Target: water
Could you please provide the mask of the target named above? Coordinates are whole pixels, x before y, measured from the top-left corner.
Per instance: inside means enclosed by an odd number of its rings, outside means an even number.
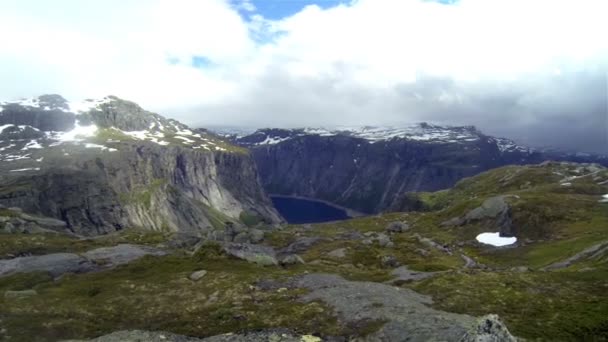
[[[270,196],[275,207],[284,218],[291,224],[317,223],[340,220],[344,220],[349,218],[345,210],[340,209],[321,202],[306,199]]]

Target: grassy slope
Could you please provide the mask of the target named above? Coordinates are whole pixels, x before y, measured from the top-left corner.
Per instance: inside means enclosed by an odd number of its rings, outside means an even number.
[[[608,264],[606,258],[583,261],[563,270],[545,272],[539,268],[564,259],[608,237],[608,204],[597,203],[601,194],[608,193],[608,188],[598,184],[608,177],[575,179],[569,188],[558,184],[562,178],[553,172],[567,172],[558,166],[545,168],[508,167],[492,171],[460,183],[452,190],[421,196],[428,205],[432,204],[436,211],[413,213],[395,213],[311,226],[292,226],[268,235],[267,242],[279,249],[304,236],[328,237],[301,255],[308,264],[288,268],[272,267],[264,268],[224,257],[212,246],[192,258],[182,252],[166,257],[145,259],[117,269],[93,274],[67,276],[55,282],[42,275],[20,275],[0,279],[0,292],[33,288],[40,294],[31,298],[11,299],[0,296],[0,319],[14,340],[30,341],[32,335],[40,336],[40,340],[94,336],[119,329],[160,329],[196,336],[267,327],[289,327],[304,333],[342,334],[365,333],[359,327],[356,332],[339,325],[332,310],[320,303],[302,304],[295,300],[300,292],[296,290],[259,290],[253,286],[261,279],[283,279],[306,272],[336,273],[353,280],[385,281],[390,279],[390,269],[381,267],[382,256],[391,255],[414,270],[445,271],[434,278],[402,285],[433,296],[436,308],[475,315],[497,313],[505,320],[514,334],[527,338],[549,340],[606,340],[608,335]],[[524,246],[504,249],[488,248],[473,242],[477,233],[491,229],[482,222],[454,228],[441,228],[440,223],[478,206],[486,197],[514,193],[520,199],[512,199],[514,221],[521,242],[528,239]],[[0,255],[31,252],[36,254],[60,251],[84,251],[98,246],[129,242],[155,244],[169,237],[159,233],[150,235],[129,231],[98,239],[78,241],[59,236],[15,235],[0,238]],[[376,244],[365,245],[358,241],[339,239],[340,234],[348,232],[383,232],[388,223],[397,220],[410,222],[411,232],[392,235],[395,248],[383,248]],[[415,233],[451,247],[456,252],[452,256],[419,243]],[[464,270],[460,251],[487,265],[486,269]],[[210,271],[200,282],[191,282],[186,278],[191,272],[200,269]],[[327,253],[338,248],[346,248],[346,256],[342,258],[329,257]],[[519,272],[510,269],[516,266],[527,266],[531,271]],[[371,324],[370,331],[378,326]]]

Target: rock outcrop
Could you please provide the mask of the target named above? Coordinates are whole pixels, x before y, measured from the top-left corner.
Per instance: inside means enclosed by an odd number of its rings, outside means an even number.
[[[81,255],[73,253],[58,253],[36,256],[19,257],[5,260],[0,260],[0,277],[7,276],[18,273],[41,272],[45,272],[55,278],[67,273],[83,273],[111,268],[131,262],[147,255],[160,256],[167,254],[162,250],[150,247],[124,244],[119,246],[98,248],[87,252]]]
[[[239,221],[246,217],[271,224],[282,221],[260,185],[254,161],[246,150],[231,145],[203,131],[194,131],[178,122],[144,110],[134,103],[113,97],[87,102],[84,110],[71,109],[71,104],[56,96],[40,98],[29,104],[5,104],[0,107],[0,205],[21,208],[25,213],[53,218],[65,222],[65,227],[56,226],[57,230],[67,231],[81,235],[97,235],[132,227],[139,227],[152,230],[179,231],[202,236],[211,228],[223,226],[225,221]]]
[[[266,330],[246,333],[218,335],[205,338],[197,338],[184,336],[166,332],[157,332],[136,330],[116,332],[89,340],[72,340],[63,342],[322,342],[320,338],[310,335],[299,335],[285,329],[275,329],[273,330]]]

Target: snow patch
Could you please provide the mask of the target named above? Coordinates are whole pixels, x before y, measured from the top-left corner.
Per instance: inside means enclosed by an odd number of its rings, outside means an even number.
[[[10,170],[10,172],[15,172],[32,171],[38,171],[41,169],[39,168],[24,168],[22,169]]]
[[[32,140],[26,144],[21,150],[36,149],[41,149],[44,147],[37,142],[39,141],[33,140]]]
[[[77,120],[74,127],[71,131],[65,132],[51,132],[51,138],[59,141],[51,146],[55,146],[64,142],[78,142],[82,141],[86,138],[93,137],[95,136],[98,129],[96,125],[81,126],[78,120]]]
[[[608,203],[608,194],[601,196],[604,198],[602,199],[598,202],[603,203]]]
[[[477,235],[476,240],[481,243],[490,245],[498,247],[505,246],[513,244],[517,241],[517,237],[501,237],[499,232],[491,233],[492,232],[480,233],[482,234]]]

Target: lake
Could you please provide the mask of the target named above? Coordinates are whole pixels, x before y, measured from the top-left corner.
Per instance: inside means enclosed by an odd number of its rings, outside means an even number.
[[[317,223],[340,220],[344,220],[350,218],[347,214],[345,210],[318,201],[307,199],[278,196],[270,196],[275,207],[282,216],[291,224]]]

